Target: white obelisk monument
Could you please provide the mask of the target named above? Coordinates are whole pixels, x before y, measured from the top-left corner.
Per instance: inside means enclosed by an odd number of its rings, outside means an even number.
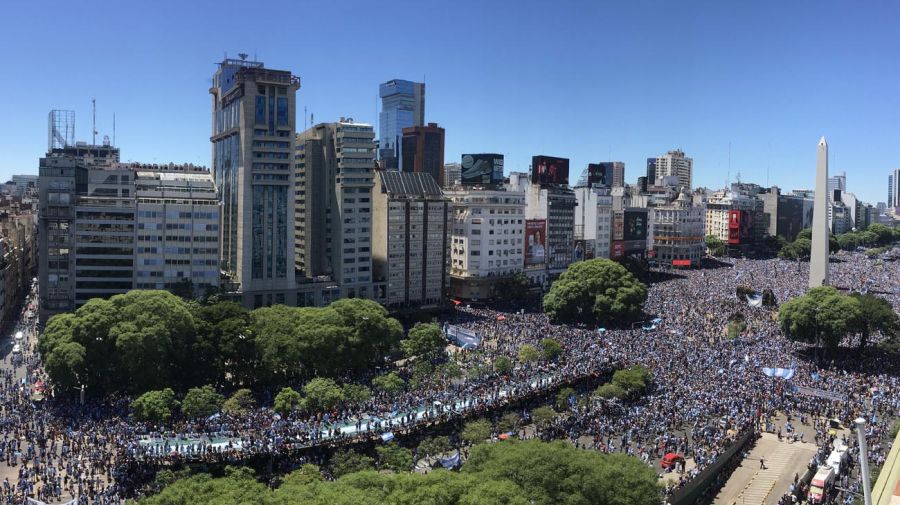
[[[823,135],[818,144],[817,153],[816,183],[814,201],[809,280],[809,288],[824,286],[829,284],[829,240],[827,183],[828,179],[828,146]]]

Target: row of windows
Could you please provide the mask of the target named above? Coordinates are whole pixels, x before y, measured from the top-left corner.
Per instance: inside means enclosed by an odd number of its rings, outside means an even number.
[[[163,241],[192,242],[218,242],[218,236],[205,236],[195,235],[191,236],[155,235],[138,235],[137,237],[138,241],[160,242]]]
[[[206,219],[210,220],[219,218],[218,212],[205,212],[171,211],[161,212],[163,211],[143,210],[137,213],[139,218],[160,218],[164,216],[168,219]]]

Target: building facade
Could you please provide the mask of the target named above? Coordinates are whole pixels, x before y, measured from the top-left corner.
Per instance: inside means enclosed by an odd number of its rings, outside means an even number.
[[[440,184],[444,179],[444,153],[445,131],[435,123],[430,123],[426,126],[416,126],[403,129],[402,148],[402,172],[417,172],[430,174],[434,180]]]
[[[791,242],[795,239],[797,235],[802,229],[811,227],[812,219],[813,199],[793,194],[781,194],[779,187],[774,186],[757,195],[763,203],[764,218],[766,225],[766,234],[770,236],[780,236]]]
[[[444,197],[438,184],[429,174],[417,172],[377,171],[373,193],[373,224],[372,251],[374,278],[383,288],[376,298],[385,305],[391,307],[413,307],[439,305],[446,293],[446,266],[448,259],[448,241],[447,224],[450,208],[449,200]]]
[[[651,168],[648,160],[648,184],[657,185],[661,185],[664,178],[668,176],[673,176],[677,178],[679,188],[684,189],[690,189],[692,185],[693,159],[686,157],[684,152],[679,149],[677,150],[669,151],[665,154],[656,158],[652,168],[653,176],[653,180],[649,180]]]
[[[671,205],[656,207],[649,209],[650,232],[648,239],[648,250],[652,251],[656,260],[660,265],[683,266],[693,266],[699,264],[706,250],[704,230],[706,209],[700,206],[692,206],[690,200],[684,192]]]
[[[888,191],[886,207],[893,209],[900,208],[900,169],[894,169],[888,178]]]
[[[163,289],[186,294],[189,289],[192,296],[199,297],[211,293],[219,286],[219,236],[220,204],[211,173],[206,168],[189,165],[173,165],[163,166],[134,164],[129,167],[133,170],[136,202],[135,275],[134,287],[138,289]]]
[[[510,277],[524,270],[525,192],[460,188],[444,192],[451,202],[452,209],[449,221],[450,233],[450,245],[449,291],[452,298],[464,300],[487,300],[496,296],[495,287],[498,280]]]
[[[290,197],[294,186],[293,163],[296,109],[296,92],[300,86],[300,79],[289,71],[268,69],[263,63],[244,59],[224,59],[213,76],[212,95],[212,173],[222,205],[222,225],[221,268],[228,278],[226,289],[247,308],[280,303],[294,304],[295,278],[292,263],[294,243],[294,198]]]
[[[375,148],[373,126],[342,118],[339,122],[318,124],[297,135],[295,161],[295,224],[296,228],[295,257],[296,270],[306,279],[329,279],[339,286],[341,296],[371,298],[375,295],[372,284],[372,196]]]
[[[19,310],[32,281],[37,266],[36,259],[36,223],[33,209],[14,209],[4,205],[0,209],[0,329],[7,332],[19,318]]]
[[[731,211],[745,211],[750,221],[750,229],[745,241],[742,240],[741,246],[761,242],[765,236],[768,227],[763,208],[763,201],[757,198],[735,193],[731,191],[718,191],[709,197],[706,204],[705,229],[705,235],[713,235],[728,244],[731,218]]]
[[[460,184],[462,171],[461,163],[449,163],[444,165],[443,170],[442,188],[446,189],[451,188]]]
[[[381,162],[381,167],[390,170],[396,170],[402,167],[401,152],[401,146],[404,128],[424,126],[425,90],[425,84],[405,80],[395,79],[379,85],[379,95],[382,101],[382,110],[379,116],[379,150],[378,157]]]
[[[579,244],[583,244],[584,258],[578,258],[576,253],[575,259],[609,258],[612,235],[613,198],[608,189],[600,188],[576,187],[574,191],[577,204],[575,208],[575,234],[576,252]]]

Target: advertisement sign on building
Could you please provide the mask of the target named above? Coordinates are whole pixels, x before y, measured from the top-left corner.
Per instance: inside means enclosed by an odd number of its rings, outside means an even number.
[[[558,184],[563,185],[568,184],[569,166],[569,160],[565,158],[560,158],[545,156],[534,156],[532,159],[532,169],[531,182],[537,184]]]
[[[466,185],[482,185],[495,184],[503,181],[503,176],[504,158],[502,154],[485,153],[487,154],[466,154],[462,155],[461,166],[461,184]]]
[[[576,262],[581,261],[587,259],[586,244],[585,240],[575,240],[573,259]]]
[[[728,240],[728,244],[735,245],[744,244],[752,241],[752,216],[749,212],[742,210],[729,210]]]
[[[546,260],[546,220],[525,220],[525,243],[524,258],[525,266],[543,265]]]
[[[623,228],[623,236],[624,240],[629,241],[646,240],[648,229],[648,214],[646,210],[639,211],[637,210],[628,210],[624,212]]]
[[[614,211],[613,215],[612,238],[614,240],[624,240],[624,211]]]
[[[624,242],[620,240],[613,240],[611,246],[611,253],[610,255],[611,259],[616,259],[620,258],[624,256],[625,252]]]
[[[588,164],[588,187],[610,187],[612,180],[612,163],[608,162],[602,162],[604,163]]]

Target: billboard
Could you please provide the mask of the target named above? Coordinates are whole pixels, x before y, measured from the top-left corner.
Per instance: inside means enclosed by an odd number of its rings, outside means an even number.
[[[559,158],[540,155],[532,157],[532,167],[531,182],[537,184],[555,184],[564,185],[568,184],[569,166],[569,160],[565,158]]]
[[[728,243],[732,245],[744,244],[752,241],[752,216],[749,212],[741,210],[729,210]]]
[[[612,182],[613,168],[611,162],[602,162],[604,163],[588,164],[588,180],[587,178],[588,187],[610,187]]]
[[[462,155],[461,164],[461,185],[480,185],[495,184],[503,181],[504,156],[501,154],[485,153],[483,154],[466,154]]]
[[[525,266],[541,265],[545,263],[546,257],[546,220],[525,220],[525,241],[524,260]]]
[[[614,211],[613,216],[612,239],[615,240],[623,240],[624,236],[624,211]]]
[[[625,253],[624,249],[624,242],[620,240],[614,240],[611,244],[611,249],[610,258],[617,259],[623,257]]]
[[[648,231],[648,214],[646,210],[627,210],[624,212],[623,227],[623,238],[627,241],[633,241],[646,240]]]
[[[573,261],[578,262],[587,259],[587,245],[585,240],[575,240],[574,247]]]

